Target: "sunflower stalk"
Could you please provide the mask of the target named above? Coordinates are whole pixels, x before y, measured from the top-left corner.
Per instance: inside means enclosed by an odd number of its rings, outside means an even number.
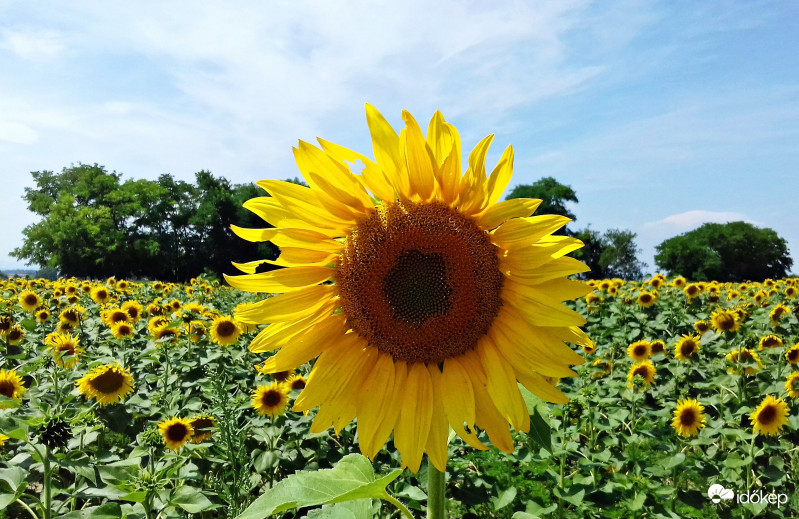
[[[428,457],[428,496],[427,519],[444,519],[445,513],[446,474],[440,471],[433,465],[432,461]]]

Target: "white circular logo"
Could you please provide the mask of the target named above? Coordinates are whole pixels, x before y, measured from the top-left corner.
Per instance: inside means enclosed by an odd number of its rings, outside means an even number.
[[[730,500],[734,498],[734,492],[730,489],[725,489],[722,485],[718,484],[714,484],[709,487],[707,492],[708,496],[714,504],[718,504],[722,500]]]

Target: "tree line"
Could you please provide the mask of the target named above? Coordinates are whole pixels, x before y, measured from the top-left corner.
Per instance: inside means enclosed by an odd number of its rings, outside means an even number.
[[[23,245],[12,252],[12,256],[66,276],[85,278],[123,277],[183,281],[201,274],[216,276],[232,271],[231,263],[275,258],[280,251],[271,243],[254,244],[236,237],[230,229],[231,223],[243,227],[263,227],[265,222],[241,206],[250,198],[269,195],[253,184],[234,184],[207,171],[196,172],[194,183],[177,180],[165,173],[156,180],[122,180],[120,174],[107,171],[103,166],[79,164],[56,173],[49,171],[31,172],[36,187],[24,189],[28,209],[42,218],[23,230]],[[682,275],[692,280],[742,281],[786,277],[792,265],[786,242],[770,229],[761,229],[743,221],[725,224],[706,224],[695,230],[666,240],[656,247],[655,264],[670,275]],[[610,229],[602,233],[588,227],[574,230],[569,225],[560,231],[580,239],[585,245],[572,254],[591,268],[583,277],[589,279],[620,278],[627,280],[643,279],[647,265],[639,259],[641,251],[635,243],[636,234],[628,229]],[[543,200],[536,214],[558,214],[577,220],[566,204],[579,202],[575,190],[551,177],[545,177],[533,183],[516,186],[505,198],[537,198]]]

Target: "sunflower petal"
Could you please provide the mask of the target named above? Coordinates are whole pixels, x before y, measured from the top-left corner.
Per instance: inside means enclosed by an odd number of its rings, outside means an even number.
[[[443,399],[443,395],[441,391],[441,372],[436,364],[431,364],[427,366],[432,384],[432,417],[429,434],[426,443],[425,449],[431,462],[441,472],[446,472],[446,467],[448,456],[448,445],[449,428],[444,410]]]
[[[402,201],[410,198],[410,186],[408,178],[404,173],[403,162],[400,151],[399,137],[383,116],[372,105],[366,104],[367,121],[371,134],[374,152],[377,163],[384,172]]]
[[[241,316],[251,322],[260,323],[269,323],[293,320],[307,316],[317,311],[330,301],[337,293],[338,288],[333,285],[316,285],[310,287],[272,297],[247,307],[239,312]]]
[[[432,197],[436,175],[434,164],[435,159],[427,146],[424,136],[418,124],[409,112],[403,110],[402,117],[406,125],[400,136],[400,145],[407,169],[412,193],[416,194],[423,200],[427,201]]]
[[[527,217],[533,214],[542,201],[538,199],[517,198],[490,205],[476,220],[478,225],[483,229],[493,229],[513,218]]]
[[[322,283],[331,279],[335,273],[335,269],[324,267],[312,267],[292,267],[275,270],[268,272],[235,276],[225,276],[226,281],[232,286],[241,290],[251,292],[274,293],[283,293],[297,290]]]
[[[449,423],[452,428],[467,444],[479,450],[487,450],[486,446],[479,441],[473,431],[475,423],[475,406],[474,395],[470,377],[461,363],[456,358],[449,358],[445,360],[441,380],[441,388],[444,404],[444,409]],[[464,424],[468,425],[469,431],[465,429]]]
[[[540,374],[533,372],[526,372],[519,370],[515,370],[516,377],[523,386],[535,395],[550,403],[560,404],[564,404],[570,401],[568,397],[546,381]]]
[[[572,220],[560,215],[544,215],[524,218],[515,218],[507,221],[491,233],[491,238],[494,243],[506,250],[511,250],[532,245],[538,242],[540,238],[550,234]]]
[[[262,373],[272,373],[291,370],[317,357],[339,338],[344,335],[346,328],[342,314],[334,314],[315,326],[308,328],[301,334],[296,335],[292,341],[283,347],[274,355],[264,362],[261,369]]]
[[[407,383],[402,400],[400,414],[395,427],[394,438],[394,443],[402,457],[402,465],[409,467],[415,474],[419,470],[432,419],[432,384],[429,373],[423,363],[414,363],[408,369]]]
[[[508,146],[503,153],[498,164],[492,172],[488,179],[486,188],[488,196],[488,204],[491,205],[495,204],[510,181],[513,171],[513,167],[514,155],[512,146]]]
[[[378,437],[379,428],[384,419],[399,407],[393,405],[396,371],[393,358],[389,355],[380,354],[373,368],[366,377],[357,398],[357,405],[358,425],[357,430],[361,452],[370,459],[374,458],[385,442],[391,429],[383,437]]]
[[[497,409],[489,395],[486,385],[487,379],[476,353],[473,351],[461,357],[466,370],[470,377],[474,391],[475,400],[476,424],[486,431],[492,443],[503,452],[513,453],[513,441],[508,426],[508,422]]]
[[[476,348],[487,377],[487,390],[498,411],[506,418],[517,431],[529,430],[529,414],[522,404],[521,408],[519,403],[524,403],[518,388],[513,370],[510,365],[502,356],[488,337],[484,337]]]
[[[354,163],[359,161],[365,166],[360,176],[355,176],[364,186],[367,189],[380,199],[386,201],[392,201],[395,197],[394,189],[386,177],[382,169],[374,162],[365,156],[342,146],[317,138],[324,151],[340,161],[345,161]]]

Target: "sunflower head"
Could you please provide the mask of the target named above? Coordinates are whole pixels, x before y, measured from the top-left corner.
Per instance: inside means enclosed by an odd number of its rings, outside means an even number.
[[[251,405],[259,415],[268,415],[273,418],[284,413],[288,404],[290,388],[282,383],[274,382],[268,385],[261,385],[253,392]]]
[[[639,293],[637,297],[637,303],[643,307],[648,308],[655,304],[658,298],[658,293],[655,291],[644,291]]]
[[[0,395],[12,400],[19,402],[21,402],[22,396],[27,390],[20,376],[13,370],[0,369]],[[0,409],[12,407],[11,405],[6,403],[0,402]]]
[[[629,382],[628,386],[633,389],[634,385],[634,380],[636,376],[640,376],[643,380],[644,385],[647,386],[653,383],[656,373],[656,369],[653,363],[647,360],[648,361],[637,362],[631,366],[627,376]]]
[[[675,345],[675,356],[678,360],[683,361],[688,360],[700,350],[700,337],[686,334],[679,339]]]
[[[213,417],[209,415],[196,415],[189,420],[193,433],[190,440],[194,443],[201,443],[211,437],[212,430],[215,425],[215,421]]]
[[[799,372],[793,371],[788,377],[785,384],[785,389],[788,394],[791,398],[799,398]]]
[[[120,321],[111,325],[111,331],[113,336],[118,339],[126,339],[132,337],[134,334],[135,330],[132,324],[126,321]]]
[[[99,366],[76,382],[79,392],[88,398],[94,398],[102,406],[122,401],[126,395],[132,392],[134,381],[128,370],[117,363]]]
[[[566,276],[586,271],[585,265],[565,255],[583,245],[572,237],[553,234],[569,220],[559,216],[531,216],[541,201],[526,199],[498,201],[512,176],[513,150],[508,146],[493,171],[487,172],[485,160],[492,136],[479,142],[462,168],[460,138],[455,128],[436,112],[425,134],[410,113],[402,112],[406,128],[398,134],[375,109],[367,105],[367,117],[375,155],[374,159],[320,139],[321,148],[300,141],[294,155],[308,187],[268,180],[258,182],[271,196],[252,199],[244,205],[272,225],[264,229],[232,228],[242,239],[271,242],[282,249],[274,270],[260,271],[261,261],[235,265],[246,275],[225,278],[236,289],[279,294],[241,309],[236,316],[247,324],[267,324],[250,345],[253,352],[279,351],[261,366],[266,373],[290,370],[316,358],[306,386],[293,405],[298,412],[320,407],[311,430],[340,429],[357,417],[361,451],[372,459],[391,435],[405,465],[417,472],[425,450],[438,470],[444,470],[447,456],[446,441],[450,425],[470,446],[485,448],[474,433],[475,426],[486,430],[492,443],[508,453],[514,449],[508,423],[521,432],[529,429],[529,417],[517,383],[550,402],[564,403],[567,398],[544,378],[574,376],[570,366],[584,362],[565,342],[581,346],[592,344],[579,327],[586,320],[561,303],[583,297],[590,289]],[[259,387],[254,397],[253,408],[272,409],[259,399],[264,393]],[[353,174],[348,164],[357,160],[365,165],[361,174]]]
[[[222,346],[227,346],[236,342],[241,334],[242,330],[238,322],[230,316],[220,316],[215,318],[210,326],[209,334],[213,342]]]
[[[60,366],[71,369],[75,366],[84,350],[78,347],[79,341],[79,337],[74,337],[69,333],[54,333],[47,336],[45,342],[52,351],[55,363]]]
[[[661,353],[666,354],[667,352],[665,342],[662,340],[658,339],[650,342],[650,350],[652,355],[660,354]]]
[[[40,296],[34,292],[30,290],[25,290],[19,294],[18,300],[19,304],[25,311],[30,312],[34,312],[34,310],[42,304],[42,300]]]
[[[787,404],[780,398],[776,398],[771,395],[767,395],[757,408],[750,414],[749,418],[755,434],[760,434],[773,436],[778,434],[788,421],[789,410]]]
[[[713,328],[720,332],[735,332],[739,330],[740,326],[740,317],[734,312],[719,308],[711,314],[711,321]]]
[[[706,333],[710,330],[710,325],[704,320],[699,320],[694,323],[694,327],[697,332],[701,335],[705,334]]]
[[[20,326],[15,324],[11,328],[7,334],[6,333],[5,340],[11,345],[16,345],[21,344],[23,340],[25,335],[25,329]]]
[[[778,348],[783,348],[783,341],[781,337],[773,334],[769,334],[764,336],[759,340],[758,349],[763,350],[763,349]]]
[[[786,360],[791,364],[795,364],[799,363],[799,342],[797,345],[791,346],[785,354]]]
[[[704,412],[704,407],[697,401],[693,399],[685,399],[679,401],[674,412],[674,417],[671,424],[678,435],[688,437],[698,435],[700,430],[705,426],[706,419]]]
[[[194,431],[190,420],[176,417],[173,417],[158,424],[159,431],[166,447],[171,450],[180,450],[193,435]]]
[[[641,340],[633,343],[629,345],[628,350],[628,354],[630,358],[637,362],[643,361],[650,357],[652,353],[651,348],[650,342],[645,340]]]
[[[757,353],[750,349],[744,347],[739,350],[734,350],[727,355],[726,359],[729,365],[728,371],[732,374],[740,374],[753,375],[762,370],[764,366]]]

